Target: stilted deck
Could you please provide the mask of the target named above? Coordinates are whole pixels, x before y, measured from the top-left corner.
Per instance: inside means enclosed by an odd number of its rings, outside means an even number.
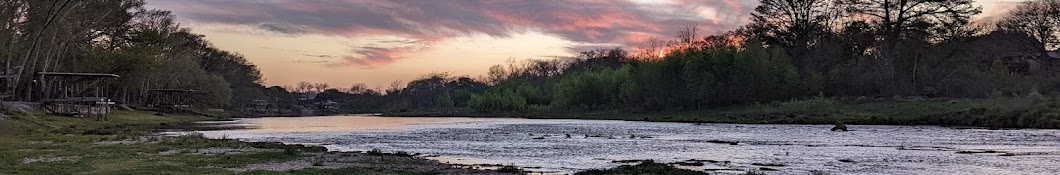
[[[108,115],[111,111],[111,107],[115,104],[112,100],[106,97],[107,91],[107,80],[120,77],[114,74],[88,73],[50,72],[37,72],[35,82],[38,86],[37,93],[41,108],[51,114],[78,117],[94,117],[98,120],[106,120]]]

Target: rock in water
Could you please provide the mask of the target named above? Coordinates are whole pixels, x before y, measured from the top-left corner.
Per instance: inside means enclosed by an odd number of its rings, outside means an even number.
[[[840,122],[838,123],[836,123],[834,127],[830,130],[833,131],[848,131],[848,129],[846,125]]]

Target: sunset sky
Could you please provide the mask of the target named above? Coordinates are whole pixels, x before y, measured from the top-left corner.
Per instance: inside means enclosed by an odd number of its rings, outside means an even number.
[[[173,11],[181,24],[206,38],[219,48],[243,54],[261,69],[267,85],[288,85],[303,81],[327,83],[334,87],[345,88],[355,83],[364,83],[373,88],[384,88],[396,80],[409,81],[429,72],[449,72],[455,75],[481,76],[491,65],[502,64],[509,60],[548,59],[570,56],[575,52],[593,48],[630,47],[643,46],[650,37],[670,39],[681,25],[696,24],[702,29],[700,35],[714,34],[735,29],[749,21],[749,14],[757,4],[757,0],[447,0],[409,0],[395,1],[373,0],[148,0],[148,7]],[[1019,0],[981,0],[977,3],[985,8],[982,18],[1002,13]]]

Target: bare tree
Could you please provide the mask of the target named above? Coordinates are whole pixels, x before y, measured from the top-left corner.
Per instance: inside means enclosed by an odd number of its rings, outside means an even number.
[[[372,91],[363,83],[357,83],[353,85],[352,85],[350,89],[347,92],[351,94],[363,94],[369,92],[367,91]]]
[[[831,32],[835,19],[839,17],[841,12],[840,10],[834,10],[835,4],[830,0],[761,0],[759,5],[752,14],[752,22],[748,28],[761,37],[768,41],[790,47],[804,47],[812,45],[814,40],[823,34]]]
[[[509,74],[505,68],[501,65],[494,65],[490,67],[486,77],[488,82],[489,83],[495,85],[505,80],[509,77]]]
[[[973,0],[838,0],[839,4],[842,5],[852,18],[863,19],[876,26],[881,33],[885,42],[893,43],[900,39],[911,36],[912,33],[926,34],[930,35],[935,34],[937,30],[941,30],[946,28],[969,23],[971,16],[981,13],[981,7],[973,5]]]
[[[312,83],[304,81],[300,81],[302,82],[297,83],[296,88],[295,86],[294,92],[303,93],[307,93],[311,91],[314,85]]]
[[[694,47],[694,43],[698,38],[697,36],[699,31],[698,26],[694,24],[687,24],[682,26],[678,33],[676,37],[677,41],[681,48],[686,49],[690,49]]]
[[[316,83],[312,85],[312,90],[313,88],[315,92],[322,92],[330,88],[330,85],[326,83]]]
[[[386,93],[388,96],[393,95],[395,95],[399,93],[403,90],[406,85],[403,81],[399,80],[396,80],[392,82],[386,91]]]
[[[801,70],[811,70],[820,72],[828,66],[826,62],[833,59],[816,52],[822,41],[828,41],[828,36],[833,36],[836,21],[841,16],[842,10],[836,8],[835,0],[760,0],[760,4],[752,15],[752,23],[747,26],[749,32],[771,45],[782,46],[793,59],[794,64]]]
[[[1033,0],[1024,2],[1009,12],[1009,14],[998,23],[998,29],[1004,31],[1025,33],[1033,37],[1043,43],[1047,49],[1055,49],[1060,48],[1060,0]]]

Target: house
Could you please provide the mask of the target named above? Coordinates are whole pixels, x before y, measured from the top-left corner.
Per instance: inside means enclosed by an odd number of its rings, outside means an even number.
[[[241,110],[242,112],[263,115],[267,115],[276,114],[281,112],[277,106],[267,100],[260,99],[258,100],[253,100],[249,103],[246,103],[244,107]]]
[[[313,92],[306,92],[308,93],[303,93],[299,96],[299,100],[302,101],[311,101],[315,100],[318,94],[319,93]]]

